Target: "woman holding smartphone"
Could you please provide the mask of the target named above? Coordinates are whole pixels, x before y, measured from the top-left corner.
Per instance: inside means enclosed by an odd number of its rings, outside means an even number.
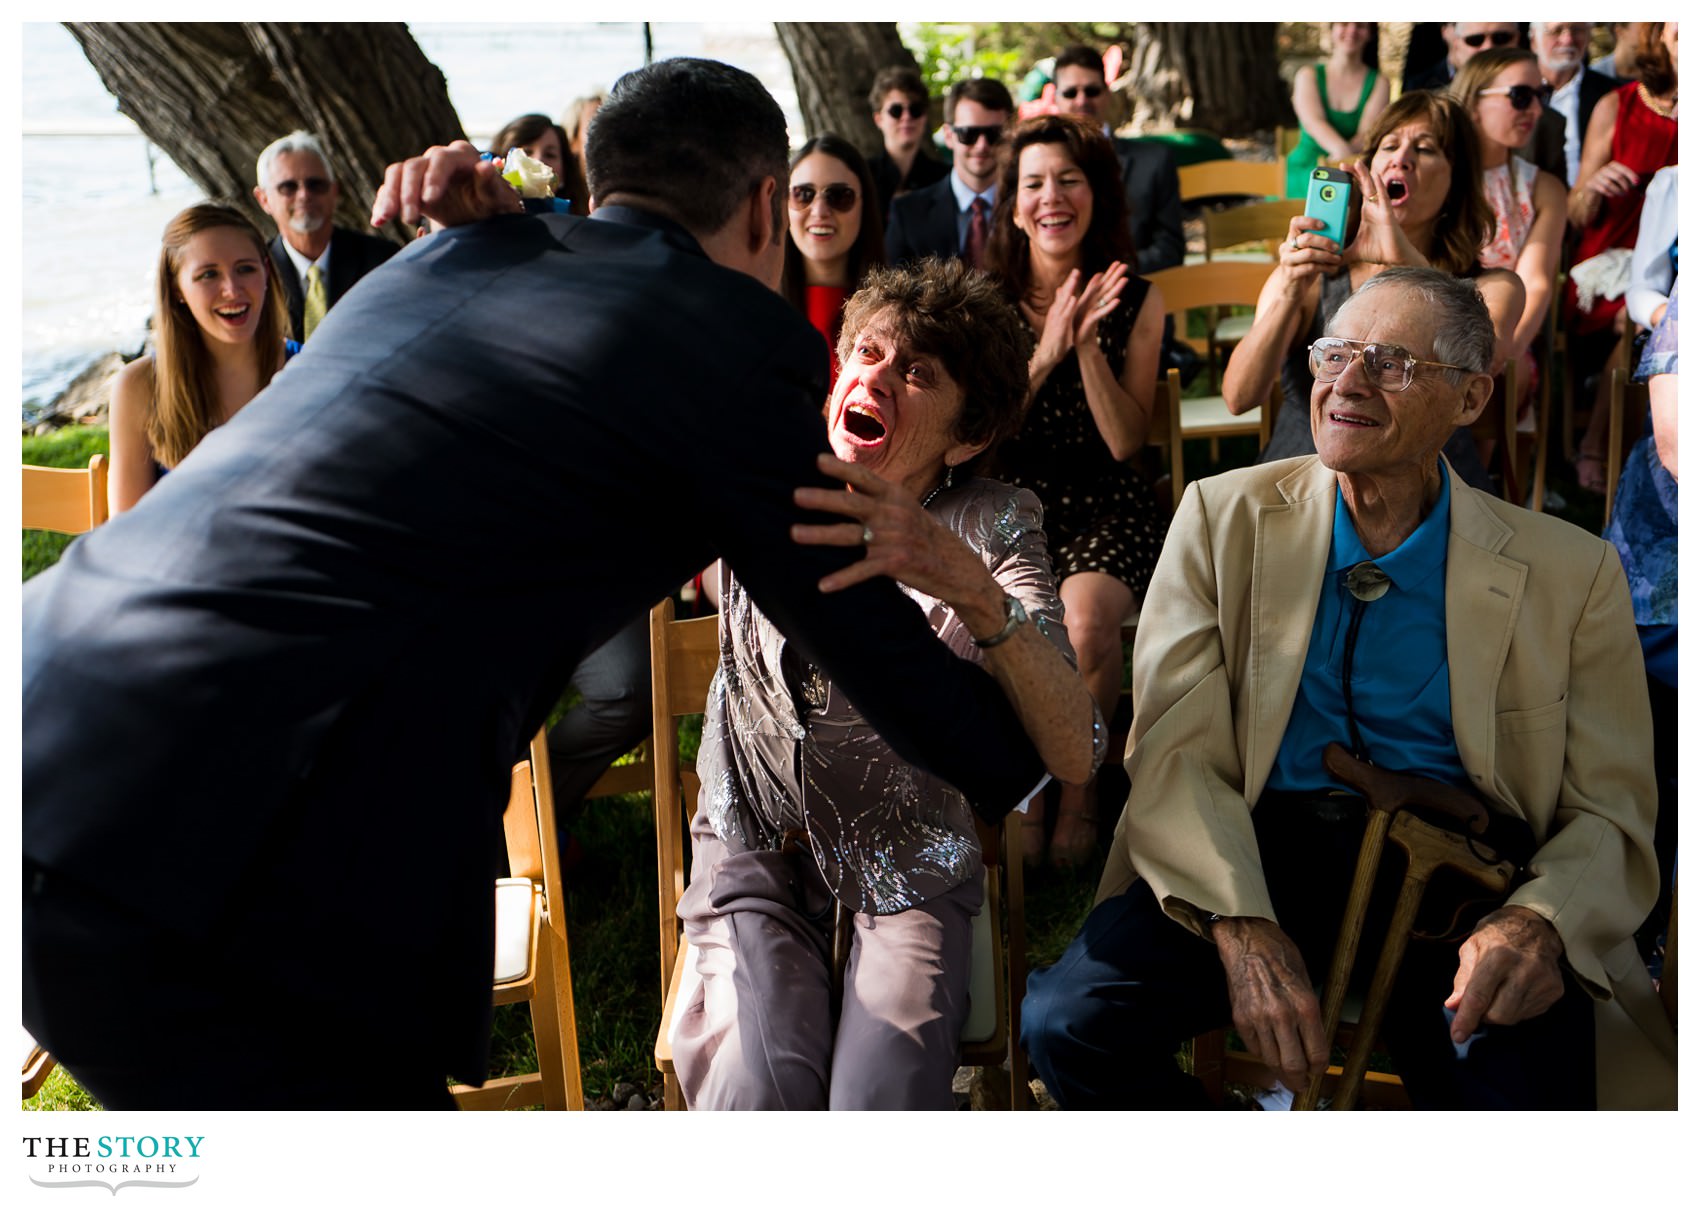
[[[1315,453],[1309,423],[1310,376],[1307,350],[1337,310],[1357,287],[1389,265],[1427,266],[1474,279],[1494,319],[1497,341],[1493,371],[1501,369],[1523,310],[1524,288],[1514,273],[1501,269],[1484,270],[1478,262],[1482,246],[1493,230],[1492,212],[1482,191],[1480,162],[1471,118],[1454,99],[1421,90],[1403,96],[1387,108],[1364,138],[1369,157],[1351,166],[1354,210],[1361,199],[1361,215],[1345,246],[1319,234],[1325,221],[1304,215],[1293,218],[1276,267],[1263,288],[1250,334],[1238,344],[1222,377],[1225,404],[1236,416],[1266,402],[1278,376],[1282,384],[1283,406],[1276,417],[1271,440],[1258,461]],[[1446,447],[1447,458],[1468,482],[1492,490],[1467,432],[1460,431]]]

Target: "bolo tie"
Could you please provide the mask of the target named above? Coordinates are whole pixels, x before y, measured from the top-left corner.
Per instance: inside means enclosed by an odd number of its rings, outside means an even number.
[[[1363,617],[1368,604],[1385,596],[1391,584],[1390,578],[1372,561],[1362,561],[1346,572],[1345,585],[1354,599],[1345,642],[1342,660],[1341,685],[1353,757],[1366,762],[1371,762],[1356,720],[1353,704],[1352,677],[1353,660]]]

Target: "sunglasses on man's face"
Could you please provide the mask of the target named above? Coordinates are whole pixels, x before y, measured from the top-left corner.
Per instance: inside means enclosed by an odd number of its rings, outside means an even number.
[[[1515,31],[1506,31],[1502,30],[1489,33],[1476,33],[1468,35],[1462,37],[1462,41],[1472,48],[1480,49],[1485,43],[1491,42],[1494,47],[1505,47],[1511,45],[1517,37]]]
[[[958,142],[965,148],[970,148],[983,137],[989,146],[996,146],[1003,138],[1004,128],[1000,125],[980,125],[976,126],[960,125],[953,125],[952,129]]]
[[[326,177],[312,177],[301,181],[290,179],[274,183],[273,190],[286,198],[292,198],[303,186],[310,195],[319,196],[326,194],[332,185]]]
[[[885,112],[888,117],[894,121],[901,120],[906,111],[910,118],[918,119],[926,116],[929,107],[926,103],[911,102],[906,105],[899,103],[892,103],[886,107]]]
[[[1544,86],[1538,88],[1524,84],[1485,88],[1478,90],[1479,95],[1503,95],[1507,97],[1512,107],[1518,111],[1527,110],[1531,104],[1537,102],[1544,106],[1548,103],[1550,89]]]
[[[848,213],[855,205],[858,197],[857,190],[849,185],[833,184],[817,191],[817,187],[811,184],[801,184],[790,187],[791,208],[798,210],[806,210],[811,206],[818,192],[830,209],[840,213]]]
[[[1104,95],[1104,86],[1100,84],[1071,84],[1058,95],[1065,101],[1071,101],[1084,92],[1088,101],[1095,101]]]

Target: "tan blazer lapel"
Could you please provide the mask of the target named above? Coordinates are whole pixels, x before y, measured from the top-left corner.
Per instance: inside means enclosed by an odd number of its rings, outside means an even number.
[[[1497,554],[1513,534],[1448,467],[1452,488],[1451,518],[1447,554],[1445,602],[1451,712],[1457,753],[1476,787],[1508,805],[1515,799],[1495,776],[1495,718],[1498,688],[1522,598],[1528,571],[1527,566]]]
[[[1255,804],[1271,770],[1297,694],[1331,544],[1336,482],[1334,474],[1314,459],[1278,483],[1284,504],[1264,506],[1259,512],[1250,587],[1252,621],[1248,671],[1248,698],[1252,711],[1243,754],[1247,802]]]

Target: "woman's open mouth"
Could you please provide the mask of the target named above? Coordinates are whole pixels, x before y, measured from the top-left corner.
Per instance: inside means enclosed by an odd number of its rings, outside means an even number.
[[[1409,191],[1408,187],[1404,181],[1396,179],[1384,180],[1384,183],[1389,203],[1396,205],[1408,197]]]
[[[841,425],[842,429],[852,438],[861,444],[870,445],[877,444],[886,437],[887,427],[876,414],[857,405],[851,405],[846,408]]]
[[[220,307],[214,309],[215,314],[221,319],[233,325],[238,325],[245,322],[252,309],[251,305],[243,305],[235,307]]]

